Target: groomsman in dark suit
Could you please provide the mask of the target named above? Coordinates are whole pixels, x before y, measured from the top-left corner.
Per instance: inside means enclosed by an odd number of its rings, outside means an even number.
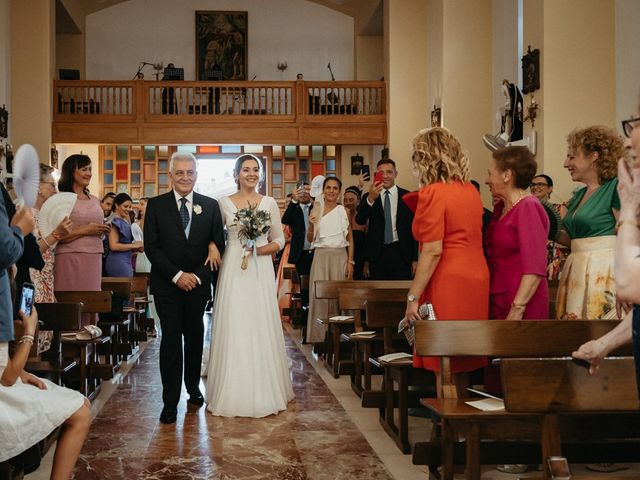
[[[305,182],[302,186],[293,192],[292,199],[284,213],[282,219],[282,223],[289,226],[292,232],[291,245],[289,255],[289,262],[295,265],[298,275],[309,275],[313,258],[313,251],[310,243],[307,238],[307,232],[309,224],[309,214],[312,208],[312,199],[309,192],[310,192],[309,184]]]
[[[210,242],[214,242],[219,252],[211,266],[217,268],[221,261],[220,256],[224,250],[223,222],[217,200],[193,192],[197,177],[196,160],[192,154],[174,153],[170,161],[170,175],[173,186],[172,191],[149,200],[146,211],[144,229],[144,244],[145,252],[151,263],[150,284],[162,329],[160,352],[160,369],[163,387],[163,398],[164,406],[160,418],[162,423],[172,423],[176,421],[176,414],[182,386],[184,357],[184,383],[189,396],[189,403],[200,407],[205,401],[199,387],[204,334],[203,315],[206,304],[211,295],[211,267],[205,266]]]
[[[362,198],[356,217],[356,222],[361,225],[369,224],[364,249],[364,259],[369,262],[370,279],[378,280],[399,280],[410,279],[414,276],[418,255],[418,246],[412,234],[413,213],[402,200],[403,196],[410,192],[394,184],[397,174],[395,162],[390,159],[381,159],[377,165],[377,171],[368,193]]]

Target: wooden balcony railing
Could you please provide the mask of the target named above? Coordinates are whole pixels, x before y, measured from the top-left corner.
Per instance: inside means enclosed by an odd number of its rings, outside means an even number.
[[[190,128],[192,137],[198,137],[197,129],[207,126],[220,133],[231,124],[245,125],[254,128],[297,128],[285,134],[308,143],[311,125],[322,123],[324,135],[328,134],[327,128],[337,130],[364,127],[375,126],[376,133],[365,133],[364,137],[371,136],[370,140],[361,143],[384,143],[386,139],[386,87],[384,82],[334,82],[220,81],[54,81],[53,142],[71,141],[74,127],[80,137],[74,141],[85,141],[91,125],[103,124],[107,127],[116,123],[121,135],[125,126],[135,127],[140,141],[144,141],[144,128],[164,124],[165,130]],[[176,141],[184,141],[185,130],[176,135]],[[353,139],[364,136],[352,131],[348,137]]]

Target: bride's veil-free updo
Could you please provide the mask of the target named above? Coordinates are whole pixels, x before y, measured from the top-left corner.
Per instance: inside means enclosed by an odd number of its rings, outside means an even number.
[[[264,168],[262,163],[260,159],[254,155],[250,154],[243,154],[236,159],[235,164],[233,169],[233,173],[235,181],[239,189],[240,188],[239,184],[238,179],[239,174],[245,161],[251,160],[255,161],[258,165],[259,169],[259,179],[257,187],[259,188],[263,181],[265,177]]]

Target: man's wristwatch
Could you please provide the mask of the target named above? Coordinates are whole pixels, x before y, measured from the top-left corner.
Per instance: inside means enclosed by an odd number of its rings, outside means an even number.
[[[415,302],[419,299],[416,296],[410,293],[407,296],[407,300],[410,302]]]
[[[353,260],[349,260],[349,262],[351,265],[355,265],[355,261]]]

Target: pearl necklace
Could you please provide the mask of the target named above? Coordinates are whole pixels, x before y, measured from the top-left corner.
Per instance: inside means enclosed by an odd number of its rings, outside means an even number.
[[[513,209],[519,202],[525,198],[529,197],[531,195],[525,194],[521,196],[510,206],[511,207],[506,208],[502,211],[501,216],[500,218],[504,217],[507,213]]]

